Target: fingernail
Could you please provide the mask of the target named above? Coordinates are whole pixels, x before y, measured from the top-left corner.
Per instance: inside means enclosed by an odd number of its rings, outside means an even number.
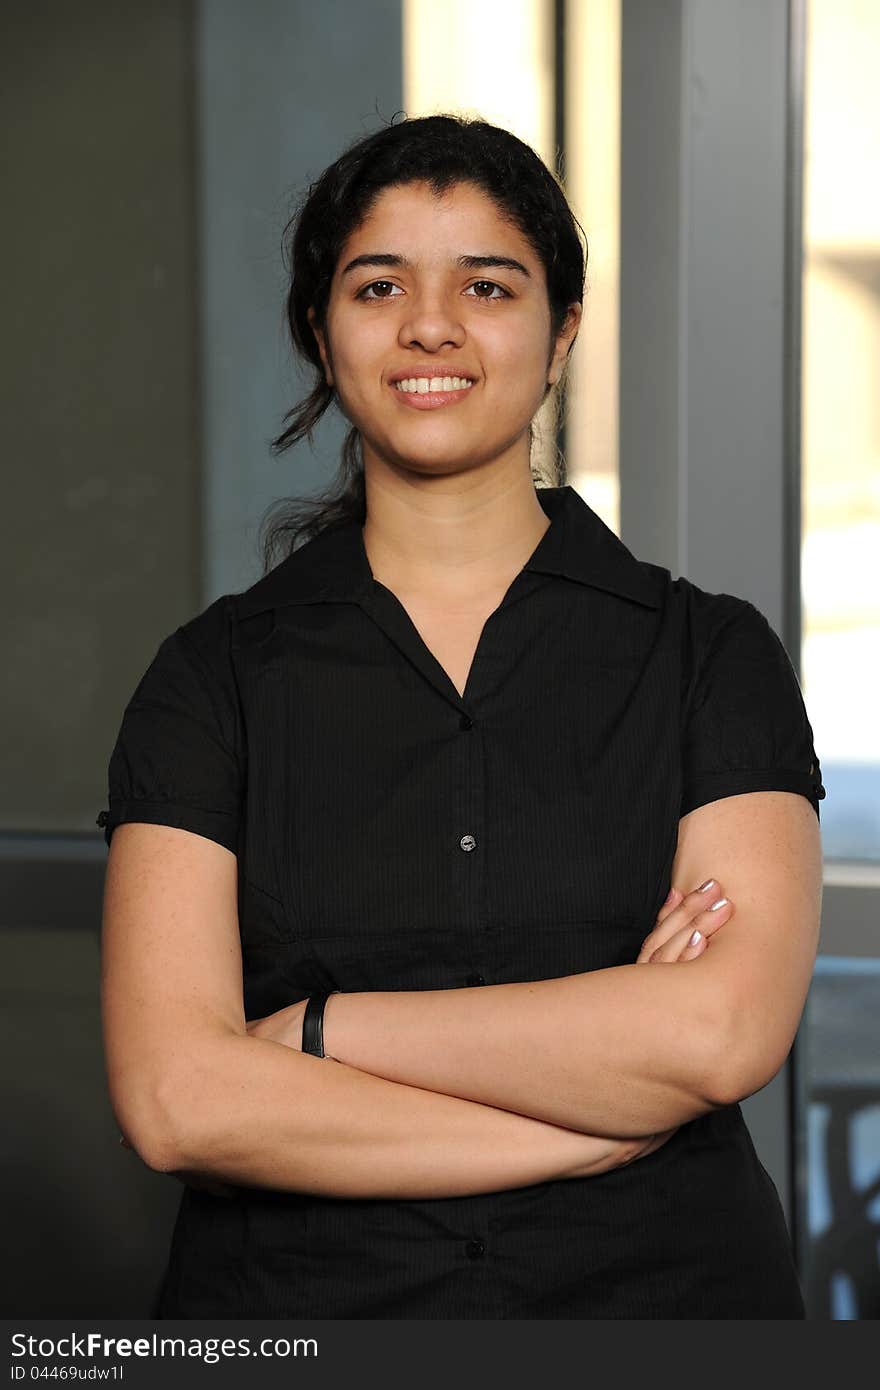
[[[664,906],[668,905],[672,900],[675,894],[674,888],[671,888],[664,902]]]
[[[697,891],[701,892],[707,890],[715,884],[715,879],[710,879],[700,885]]]
[[[725,897],[723,897],[713,903],[709,909],[711,911],[718,910],[727,904],[729,900]]]
[[[695,946],[702,938],[702,933],[698,930],[694,930],[688,942],[688,946]]]

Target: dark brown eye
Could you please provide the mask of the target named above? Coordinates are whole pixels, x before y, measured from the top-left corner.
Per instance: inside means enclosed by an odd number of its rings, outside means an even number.
[[[507,292],[494,282],[486,280],[481,280],[473,284],[470,288],[475,291],[475,297],[482,299],[494,299],[508,297]]]
[[[392,293],[394,290],[399,288],[391,282],[383,281],[378,281],[366,286],[359,293],[358,297],[365,298],[387,298],[394,297]]]

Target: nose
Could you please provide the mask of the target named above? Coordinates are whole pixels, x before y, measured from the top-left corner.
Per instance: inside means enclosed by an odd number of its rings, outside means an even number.
[[[399,332],[399,342],[401,346],[413,348],[419,347],[428,352],[436,352],[448,345],[459,347],[465,342],[465,331],[456,307],[455,299],[439,292],[424,292],[413,296],[407,305],[409,312],[402,320]]]

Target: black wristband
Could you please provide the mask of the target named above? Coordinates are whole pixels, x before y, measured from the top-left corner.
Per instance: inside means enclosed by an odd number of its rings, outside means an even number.
[[[325,1056],[323,1045],[323,1019],[325,1003],[330,994],[338,991],[328,990],[309,997],[303,1018],[302,1031],[302,1052],[321,1057]]]

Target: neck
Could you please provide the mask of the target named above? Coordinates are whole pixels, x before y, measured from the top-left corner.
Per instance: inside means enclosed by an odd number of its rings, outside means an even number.
[[[506,589],[533,552],[551,523],[538,499],[530,472],[521,470],[513,474],[478,477],[473,473],[453,476],[419,478],[413,486],[412,475],[403,479],[383,473],[366,472],[366,519],[363,529],[365,550],[374,578],[394,592],[475,603]]]

